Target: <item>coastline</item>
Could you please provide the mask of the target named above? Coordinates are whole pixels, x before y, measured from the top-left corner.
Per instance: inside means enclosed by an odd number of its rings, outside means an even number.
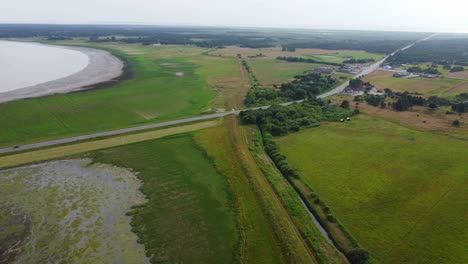
[[[11,91],[0,93],[0,103],[29,98],[33,98],[56,94],[62,94],[79,91],[91,89],[95,87],[103,87],[115,82],[126,74],[125,73],[126,63],[109,52],[104,50],[84,47],[56,45],[50,45],[53,46],[78,51],[83,53],[88,56],[89,60],[88,65],[83,70],[68,76],[58,79],[35,85],[26,87]]]

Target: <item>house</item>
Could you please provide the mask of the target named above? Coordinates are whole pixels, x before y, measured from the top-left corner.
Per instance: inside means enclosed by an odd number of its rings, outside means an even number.
[[[330,67],[318,67],[313,70],[317,73],[328,74],[332,74],[334,71],[334,69]]]
[[[410,76],[410,73],[409,73],[405,71],[406,72],[398,72],[393,74],[393,77],[400,78],[402,78]]]

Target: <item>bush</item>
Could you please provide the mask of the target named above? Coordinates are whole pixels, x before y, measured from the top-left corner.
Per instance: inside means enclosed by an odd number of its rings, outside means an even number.
[[[345,109],[349,109],[350,104],[348,100],[343,100],[340,106],[340,107]]]
[[[365,250],[360,248],[355,248],[347,253],[346,256],[350,262],[352,264],[363,264],[368,263],[369,259],[369,255],[368,251]]]
[[[330,222],[336,222],[336,221],[335,217],[331,214],[327,214],[327,220]]]
[[[453,126],[459,127],[460,125],[460,121],[458,120],[454,120],[452,123]]]
[[[320,204],[321,201],[318,197],[314,199],[314,203],[319,204]]]

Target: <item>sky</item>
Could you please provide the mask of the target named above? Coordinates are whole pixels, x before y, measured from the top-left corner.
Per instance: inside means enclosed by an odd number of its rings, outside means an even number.
[[[43,23],[66,24],[135,24],[158,25],[193,26],[269,27],[276,28],[348,29],[367,30],[445,32],[468,32],[468,0],[314,0],[163,0],[1,0],[0,11],[0,23]]]

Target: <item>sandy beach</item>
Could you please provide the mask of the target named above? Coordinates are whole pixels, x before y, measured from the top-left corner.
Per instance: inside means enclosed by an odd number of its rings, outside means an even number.
[[[106,51],[96,49],[80,47],[58,46],[60,47],[81,52],[85,54],[89,57],[89,64],[82,70],[76,73],[66,77],[27,87],[11,91],[0,93],[0,103],[11,101],[24,98],[31,98],[44,96],[54,94],[62,94],[85,89],[89,89],[91,85],[108,81],[117,78],[122,74],[124,63],[119,59]]]

